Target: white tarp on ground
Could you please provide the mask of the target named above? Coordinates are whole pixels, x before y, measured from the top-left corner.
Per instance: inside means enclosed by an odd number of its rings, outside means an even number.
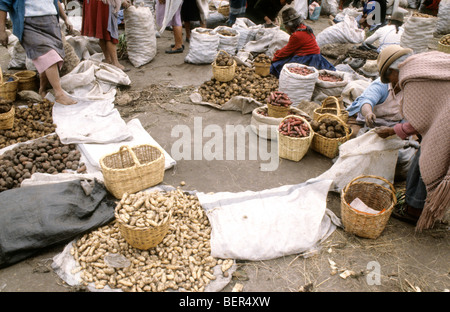
[[[287,255],[307,252],[313,250],[335,230],[336,226],[340,226],[340,221],[326,206],[327,195],[332,181],[328,180],[280,187],[256,192],[248,191],[236,193],[222,192],[211,194],[197,193],[200,203],[206,212],[212,227],[211,238],[211,253],[212,257],[248,260],[265,260],[272,259]]]
[[[160,148],[163,150],[165,158],[165,169],[168,169],[174,166],[176,162],[152,137],[143,127],[139,120],[140,119],[132,119],[126,124],[127,130],[132,134],[132,139],[128,141],[118,142],[107,144],[92,144],[88,143],[79,144],[78,147],[92,167],[91,172],[102,169],[99,162],[102,157],[108,154],[118,152],[121,146],[127,145],[131,147],[143,144],[149,144]]]

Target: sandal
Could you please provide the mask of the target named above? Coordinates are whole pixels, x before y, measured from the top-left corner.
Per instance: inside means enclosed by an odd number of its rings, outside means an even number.
[[[169,54],[182,53],[184,51],[184,47],[181,47],[181,48],[173,50],[171,49],[165,51],[165,53]]]

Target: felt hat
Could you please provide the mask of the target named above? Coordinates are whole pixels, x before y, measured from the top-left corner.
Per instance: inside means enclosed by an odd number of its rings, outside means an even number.
[[[408,48],[403,48],[398,45],[389,45],[380,52],[377,59],[377,65],[380,77],[381,82],[386,83],[390,82],[385,78],[385,74],[387,70],[391,65],[395,61],[402,56],[414,52]]]
[[[290,7],[286,8],[288,9],[283,10],[282,15],[282,19],[284,24],[285,24],[298,18],[302,18],[301,17],[294,8]]]
[[[392,14],[390,19],[393,20],[398,21],[403,23],[404,21],[404,14],[401,12],[397,11]]]

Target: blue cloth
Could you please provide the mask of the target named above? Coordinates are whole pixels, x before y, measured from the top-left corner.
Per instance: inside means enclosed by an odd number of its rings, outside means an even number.
[[[299,56],[296,55],[290,58],[281,59],[281,60],[273,62],[270,68],[270,73],[278,78],[284,65],[287,63],[297,63],[302,64],[308,66],[314,67],[319,70],[324,69],[335,71],[335,67],[330,63],[320,54],[309,54],[311,55]]]
[[[22,40],[24,26],[25,12],[25,0],[0,0],[0,10],[2,11],[9,12],[10,18],[12,22],[13,26],[13,33],[21,42]],[[54,4],[58,13],[58,19],[59,17],[59,9],[58,4],[59,0],[54,0]]]
[[[362,105],[368,103],[374,108],[375,105],[383,103],[387,99],[389,92],[389,85],[381,82],[380,78],[378,78],[369,85],[360,96],[356,98],[354,102],[346,109],[349,113],[349,116],[352,116],[360,112]]]
[[[229,19],[227,23],[230,28],[235,22],[237,17],[243,17],[245,16],[246,6],[246,0],[231,0],[229,1],[230,9]]]

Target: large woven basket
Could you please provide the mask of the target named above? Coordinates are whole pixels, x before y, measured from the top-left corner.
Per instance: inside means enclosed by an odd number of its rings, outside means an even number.
[[[257,74],[260,76],[265,77],[269,75],[270,75],[270,71],[271,63],[260,63],[256,62],[252,65],[254,65],[255,74]]]
[[[314,133],[309,123],[305,118],[295,115],[289,115],[283,118],[282,122],[286,119],[292,117],[301,120],[307,124],[310,130],[310,136],[306,137],[299,138],[286,136],[278,132],[278,149],[279,157],[282,158],[294,161],[300,161],[305,155],[308,151],[312,141]]]
[[[233,60],[233,65],[227,66],[221,66],[217,65],[215,60],[212,64],[212,69],[214,78],[218,81],[222,82],[226,82],[231,81],[234,77],[237,64],[235,60]],[[221,50],[217,55],[220,53],[224,53],[228,55],[230,55],[225,51]]]
[[[344,229],[348,233],[354,234],[360,237],[374,239],[380,236],[386,225],[397,202],[395,190],[392,184],[384,178],[371,175],[363,175],[355,178],[344,187],[341,196],[341,217]],[[351,207],[350,204],[356,197],[362,200],[366,205],[375,210],[380,211],[378,214],[370,214],[358,211]],[[389,186],[389,189],[379,183],[363,181],[358,181],[366,178],[380,180]]]
[[[14,105],[11,105],[11,108],[8,112],[0,114],[0,130],[3,130],[12,129],[14,125],[15,115],[15,109]]]
[[[104,178],[105,186],[112,195],[119,199],[126,193],[134,193],[158,184],[163,181],[165,169],[165,159],[163,151],[157,147],[146,144],[142,144],[134,147],[122,146],[118,152],[103,156],[100,160],[100,164]]]
[[[155,247],[163,240],[169,229],[172,214],[173,213],[169,212],[169,216],[166,221],[159,226],[155,227],[150,226],[148,227],[138,227],[123,223],[123,222],[118,216],[118,205],[115,210],[115,218],[117,222],[120,232],[123,237],[132,247],[137,248],[142,250],[146,250]]]
[[[333,114],[337,116],[345,123],[347,123],[349,116],[349,115],[348,111],[344,110],[342,110],[340,106],[339,100],[338,98],[333,96],[328,97],[322,101],[322,106],[318,108],[317,107],[314,111],[313,119],[316,120],[322,115],[326,113]]]
[[[0,98],[6,101],[13,102],[16,100],[18,87],[18,78],[11,75],[5,74],[7,75],[0,74]],[[6,81],[10,78],[12,78],[12,81]],[[1,69],[0,67],[0,71],[1,73]]]
[[[335,115],[326,113],[322,115],[317,120],[320,121],[324,118],[330,118],[335,119],[345,128],[346,135],[340,138],[328,138],[317,133],[315,133],[311,144],[311,148],[315,151],[329,158],[333,158],[337,156],[339,152],[339,146],[344,143],[350,139],[352,133],[352,129],[343,122],[340,118]]]
[[[223,16],[228,17],[230,12],[230,8],[229,4],[222,5],[221,2],[218,9],[218,13],[222,14]]]
[[[37,75],[35,71],[27,70],[23,70],[25,71],[20,71],[14,74],[13,76],[18,78],[18,92],[22,91],[23,90],[28,90],[37,91],[38,89],[37,79]]]
[[[450,53],[450,45],[446,45],[441,43],[440,41],[444,39],[445,38],[450,38],[450,34],[446,34],[448,35],[444,35],[439,41],[438,44],[438,48],[437,50],[442,52],[449,53]]]

